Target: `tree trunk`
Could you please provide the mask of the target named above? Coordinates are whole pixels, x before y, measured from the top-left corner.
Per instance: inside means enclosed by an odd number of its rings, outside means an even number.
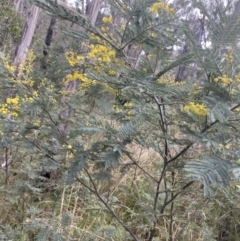
[[[44,56],[47,56],[48,54],[48,49],[50,46],[52,41],[53,31],[54,26],[56,22],[56,18],[54,17],[52,17],[48,28],[46,37],[45,39],[45,43],[46,45],[43,51]]]
[[[95,25],[100,8],[101,0],[93,0],[87,4],[86,9],[86,15],[90,18],[92,25]]]
[[[16,12],[20,13],[21,11],[20,10],[22,2],[22,0],[14,0],[14,4]]]
[[[54,27],[56,23],[56,17],[52,17],[48,28],[45,40],[45,45],[43,51],[44,58],[42,66],[43,70],[46,70],[47,69],[46,62],[46,56],[47,58],[49,48],[52,42],[53,33]]]
[[[35,29],[38,19],[40,8],[34,5],[31,5],[28,12],[26,16],[26,20],[25,24],[23,28],[20,42],[17,47],[15,53],[14,64],[16,67],[17,70],[19,66],[19,65],[26,60],[27,53],[29,48],[31,44]]]

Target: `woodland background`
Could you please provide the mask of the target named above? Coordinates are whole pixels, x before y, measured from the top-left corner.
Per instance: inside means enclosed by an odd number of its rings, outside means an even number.
[[[0,181],[0,240],[30,240],[45,241],[49,240],[118,241],[128,240],[143,241],[236,241],[240,239],[239,207],[240,145],[240,54],[240,1],[236,0],[179,0],[167,1],[145,0],[80,0],[70,4],[63,1],[41,0],[0,0],[0,154],[1,158]]]

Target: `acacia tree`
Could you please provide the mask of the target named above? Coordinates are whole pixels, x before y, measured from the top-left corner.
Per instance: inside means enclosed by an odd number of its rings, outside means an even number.
[[[177,8],[164,2],[146,1],[104,1],[100,17],[94,23],[83,8],[73,9],[55,3],[49,0],[41,1],[35,0],[34,3],[62,19],[68,20],[81,27],[81,31],[69,30],[68,34],[80,40],[81,46],[77,49],[66,52],[66,66],[56,70],[49,79],[33,69],[33,54],[31,53],[24,65],[21,80],[14,76],[13,68],[5,60],[3,72],[6,77],[1,83],[5,88],[11,84],[18,90],[14,98],[2,99],[1,111],[2,115],[2,141],[6,147],[13,144],[19,151],[15,158],[22,175],[28,173],[29,179],[33,176],[34,165],[42,165],[52,170],[60,170],[65,187],[81,184],[81,192],[77,192],[76,204],[81,197],[83,206],[96,200],[94,208],[103,212],[107,212],[114,221],[107,227],[99,227],[85,239],[90,241],[99,236],[111,240],[173,240],[190,239],[184,232],[187,223],[179,217],[182,212],[187,212],[187,208],[182,200],[187,199],[192,192],[202,192],[199,183],[203,184],[203,195],[210,200],[214,193],[222,192],[229,200],[234,198],[235,190],[233,169],[237,173],[239,154],[239,135],[236,131],[239,127],[239,64],[237,43],[240,32],[240,23],[235,13],[239,3],[229,5],[219,4],[213,15],[201,1],[195,1],[193,8],[200,10],[205,23],[208,45],[202,45],[201,40],[203,33],[199,31],[198,42],[193,31],[193,24],[186,21],[181,21]],[[64,228],[71,223],[71,217],[62,212],[63,204],[59,216],[52,218],[47,227],[45,220],[35,221],[28,220],[27,231],[31,230],[38,240],[61,237],[66,240],[75,238],[78,234],[68,233]],[[134,147],[154,150],[158,157],[150,168],[146,168],[132,151]],[[127,175],[134,168],[137,174],[129,177],[135,185],[135,189],[129,186],[121,187],[121,180],[114,188],[111,184],[117,177],[115,169],[120,169],[120,173]],[[147,189],[141,197],[137,191],[139,187],[137,180],[139,173],[143,174]],[[211,230],[211,225],[204,221],[206,231],[201,239],[214,238],[207,231]],[[36,191],[31,182],[27,181],[23,185],[25,192]],[[118,202],[123,196],[131,195],[133,201],[124,205]],[[180,56],[175,50],[184,43],[188,51]],[[181,82],[176,81],[178,67],[183,69],[185,74],[181,74]],[[89,109],[89,102],[94,99],[94,108]],[[27,214],[22,217],[23,224],[28,218]],[[108,182],[104,190],[101,186],[103,182]],[[61,230],[56,230],[60,221],[56,218],[60,218]],[[161,232],[165,225],[167,233]],[[29,163],[34,157],[33,165],[24,163]],[[32,211],[30,215],[41,215]],[[206,201],[202,198],[201,205]]]

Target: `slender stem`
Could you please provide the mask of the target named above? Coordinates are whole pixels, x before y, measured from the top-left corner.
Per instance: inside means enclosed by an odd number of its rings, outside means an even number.
[[[169,228],[169,241],[173,241],[173,222],[174,222],[173,218],[174,202],[171,203],[170,211],[170,215]],[[172,171],[172,188],[175,184],[175,173],[176,172]],[[172,199],[174,194],[172,191],[171,195],[171,199]]]
[[[157,203],[159,195],[160,191],[159,193],[160,187],[160,185],[164,176],[166,169],[167,165],[164,165],[162,170],[161,173],[160,177],[158,181],[156,192],[155,198],[154,201],[154,210],[158,209],[157,208]]]
[[[159,195],[160,186],[165,174],[167,165],[168,163],[168,143],[166,139],[164,141],[164,155],[163,157],[164,161],[164,165],[159,178],[156,191],[154,202],[154,210],[158,209],[157,208],[157,204]],[[157,105],[159,110],[159,114],[160,118],[159,123],[162,130],[163,134],[167,134],[167,126],[164,125],[166,125],[163,114],[163,107],[159,104],[161,103],[155,95],[154,98],[154,99]],[[166,193],[165,201],[167,201],[167,197],[168,195]]]
[[[33,142],[29,141],[26,137],[22,135],[23,138],[27,141],[33,145],[41,152],[41,147],[40,147],[36,144]],[[49,154],[45,153],[44,155],[56,163],[60,164],[58,163],[61,163],[56,160],[51,156]],[[16,132],[19,134],[21,133]]]
[[[9,165],[8,160],[9,162],[8,157],[8,149],[9,148],[5,147],[5,158],[4,156],[5,162],[4,161],[5,165],[5,184],[7,187],[8,179],[8,167]]]
[[[84,187],[90,191],[95,194],[95,190],[94,190],[84,183],[81,179],[76,176],[77,177],[75,177],[77,181],[83,185]]]
[[[127,42],[125,44],[121,49],[123,50],[124,48],[136,39],[138,38],[147,31],[158,26],[162,24],[163,26],[163,23],[159,23],[154,25],[149,26],[144,29],[131,39]]]
[[[193,184],[195,181],[190,181],[190,182],[185,185],[185,186],[180,189],[180,191],[178,191],[175,195],[174,194],[170,200],[167,200],[169,201],[165,203],[162,209],[162,212],[160,213],[163,213],[166,207],[173,201],[174,201],[181,192]]]
[[[144,169],[137,163],[138,162],[134,160],[133,157],[130,156],[130,154],[126,154],[129,158],[134,164],[135,165],[143,172],[153,180],[153,181],[158,182],[158,180],[156,179]]]
[[[126,32],[126,31],[128,27],[128,25],[131,19],[132,19],[132,15],[127,21],[125,27],[121,40],[121,46],[123,43],[124,39]]]

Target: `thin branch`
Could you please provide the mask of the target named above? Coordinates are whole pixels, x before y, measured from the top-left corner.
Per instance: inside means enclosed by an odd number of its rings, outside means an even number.
[[[5,185],[7,185],[8,181],[8,166],[9,168],[8,159],[8,149],[6,146],[4,151],[5,155],[4,157],[5,161],[4,159],[6,165],[5,168],[6,166],[5,171]]]
[[[174,223],[173,216],[174,206],[174,202],[171,203],[170,211],[170,215],[169,228],[169,241],[173,241],[173,221]],[[173,170],[171,177],[172,175],[172,187],[174,186],[175,182],[175,174]],[[172,199],[174,195],[172,192],[171,195],[171,199]]]
[[[55,126],[57,126],[57,122],[55,122],[48,111],[44,108],[42,108],[44,112],[45,111],[52,122]]]
[[[154,202],[154,209],[155,211],[157,207],[157,203],[159,195],[160,186],[165,174],[167,165],[168,163],[168,158],[167,160],[168,154],[168,144],[166,139],[163,141],[165,142],[164,145],[164,165],[162,171],[161,169],[161,174],[158,181],[155,197]],[[156,96],[154,96],[154,99],[157,105],[159,110],[159,114],[160,118],[159,123],[162,130],[163,134],[166,134],[167,130],[167,126],[165,129],[165,122],[164,120],[162,107],[158,104],[160,104],[160,102]],[[166,192],[165,202],[166,201],[168,196]]]
[[[81,179],[76,176],[77,177],[75,177],[78,182],[79,182],[86,188],[90,191],[95,194],[95,190],[94,190],[85,184]]]
[[[128,25],[131,19],[132,19],[132,15],[127,21],[125,27],[121,40],[121,46],[123,43],[124,39]]]
[[[179,191],[174,195],[173,195],[171,199],[170,199],[165,203],[164,204],[161,210],[161,213],[162,215],[166,207],[176,199],[179,194],[194,183],[196,181],[191,181],[188,183],[179,190],[181,191]]]
[[[42,155],[41,149],[42,151],[41,147],[40,147],[36,144],[35,143],[28,140],[25,136],[21,135],[25,140],[35,146],[40,152]],[[53,157],[46,153],[44,155],[56,163],[60,164],[60,162],[56,161]],[[21,134],[19,132],[16,133]]]
[[[128,157],[134,164],[135,165],[143,172],[153,180],[153,181],[158,182],[158,180],[156,179],[145,170],[137,163],[138,162],[134,160],[133,157],[130,156],[130,154],[126,154]]]
[[[153,28],[154,28],[160,25],[164,25],[164,23],[160,23],[153,25],[149,26],[144,29],[131,39],[122,46],[121,50],[124,50],[127,45],[128,45],[136,39],[138,38],[147,31],[152,29]]]
[[[188,145],[181,151],[176,155],[169,160],[168,159],[168,164],[176,160],[177,159],[187,151],[194,143],[192,143]]]

